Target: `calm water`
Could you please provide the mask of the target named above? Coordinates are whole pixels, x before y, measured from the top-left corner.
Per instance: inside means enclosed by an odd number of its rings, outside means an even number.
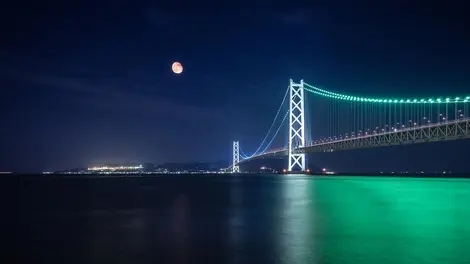
[[[189,177],[62,179],[1,179],[2,206],[5,213],[2,217],[2,242],[7,242],[3,256],[12,258],[7,263],[282,263],[330,263],[334,264],[359,263],[363,264],[408,263],[470,263],[470,180],[340,177],[272,176],[193,176]]]

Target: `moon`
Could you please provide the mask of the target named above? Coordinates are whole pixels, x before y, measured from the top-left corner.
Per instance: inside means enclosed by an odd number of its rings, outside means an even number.
[[[172,67],[172,71],[177,74],[179,74],[183,72],[183,67],[181,63],[179,62],[173,62]]]

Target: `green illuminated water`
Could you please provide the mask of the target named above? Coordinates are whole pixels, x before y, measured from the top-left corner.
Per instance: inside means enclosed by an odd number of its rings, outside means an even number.
[[[313,257],[320,263],[449,263],[470,263],[470,181],[455,179],[425,179],[336,177],[331,179],[321,178],[309,182],[309,193],[314,193],[315,216],[311,217],[317,221],[314,229],[318,256]]]

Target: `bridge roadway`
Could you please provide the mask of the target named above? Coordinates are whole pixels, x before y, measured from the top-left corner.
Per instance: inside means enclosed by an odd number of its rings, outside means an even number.
[[[395,131],[345,138],[337,140],[320,140],[308,143],[303,147],[294,149],[294,153],[327,152],[356,149],[412,144],[453,140],[470,138],[470,117],[458,120],[440,123],[401,129]],[[272,157],[280,157],[288,155],[288,149],[277,149],[240,161],[240,164],[251,160]]]

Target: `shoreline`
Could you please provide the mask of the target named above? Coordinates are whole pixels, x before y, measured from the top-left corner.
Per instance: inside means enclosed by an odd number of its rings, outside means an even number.
[[[120,173],[112,174],[62,174],[58,173],[44,174],[37,173],[37,174],[32,173],[26,174],[17,173],[5,174],[1,178],[13,178],[17,177],[22,178],[101,178],[149,178],[172,177],[196,177],[200,176],[241,177],[249,177],[254,175],[259,176],[281,176],[298,175],[318,177],[316,176],[325,177],[373,177],[396,178],[440,178],[444,179],[457,178],[466,178],[470,179],[470,173],[453,173],[449,174],[435,173],[431,174],[419,173],[337,173],[333,174],[317,173],[312,172],[308,173],[295,172],[289,173],[240,173],[236,174],[228,173],[155,173],[133,174],[118,174]]]

